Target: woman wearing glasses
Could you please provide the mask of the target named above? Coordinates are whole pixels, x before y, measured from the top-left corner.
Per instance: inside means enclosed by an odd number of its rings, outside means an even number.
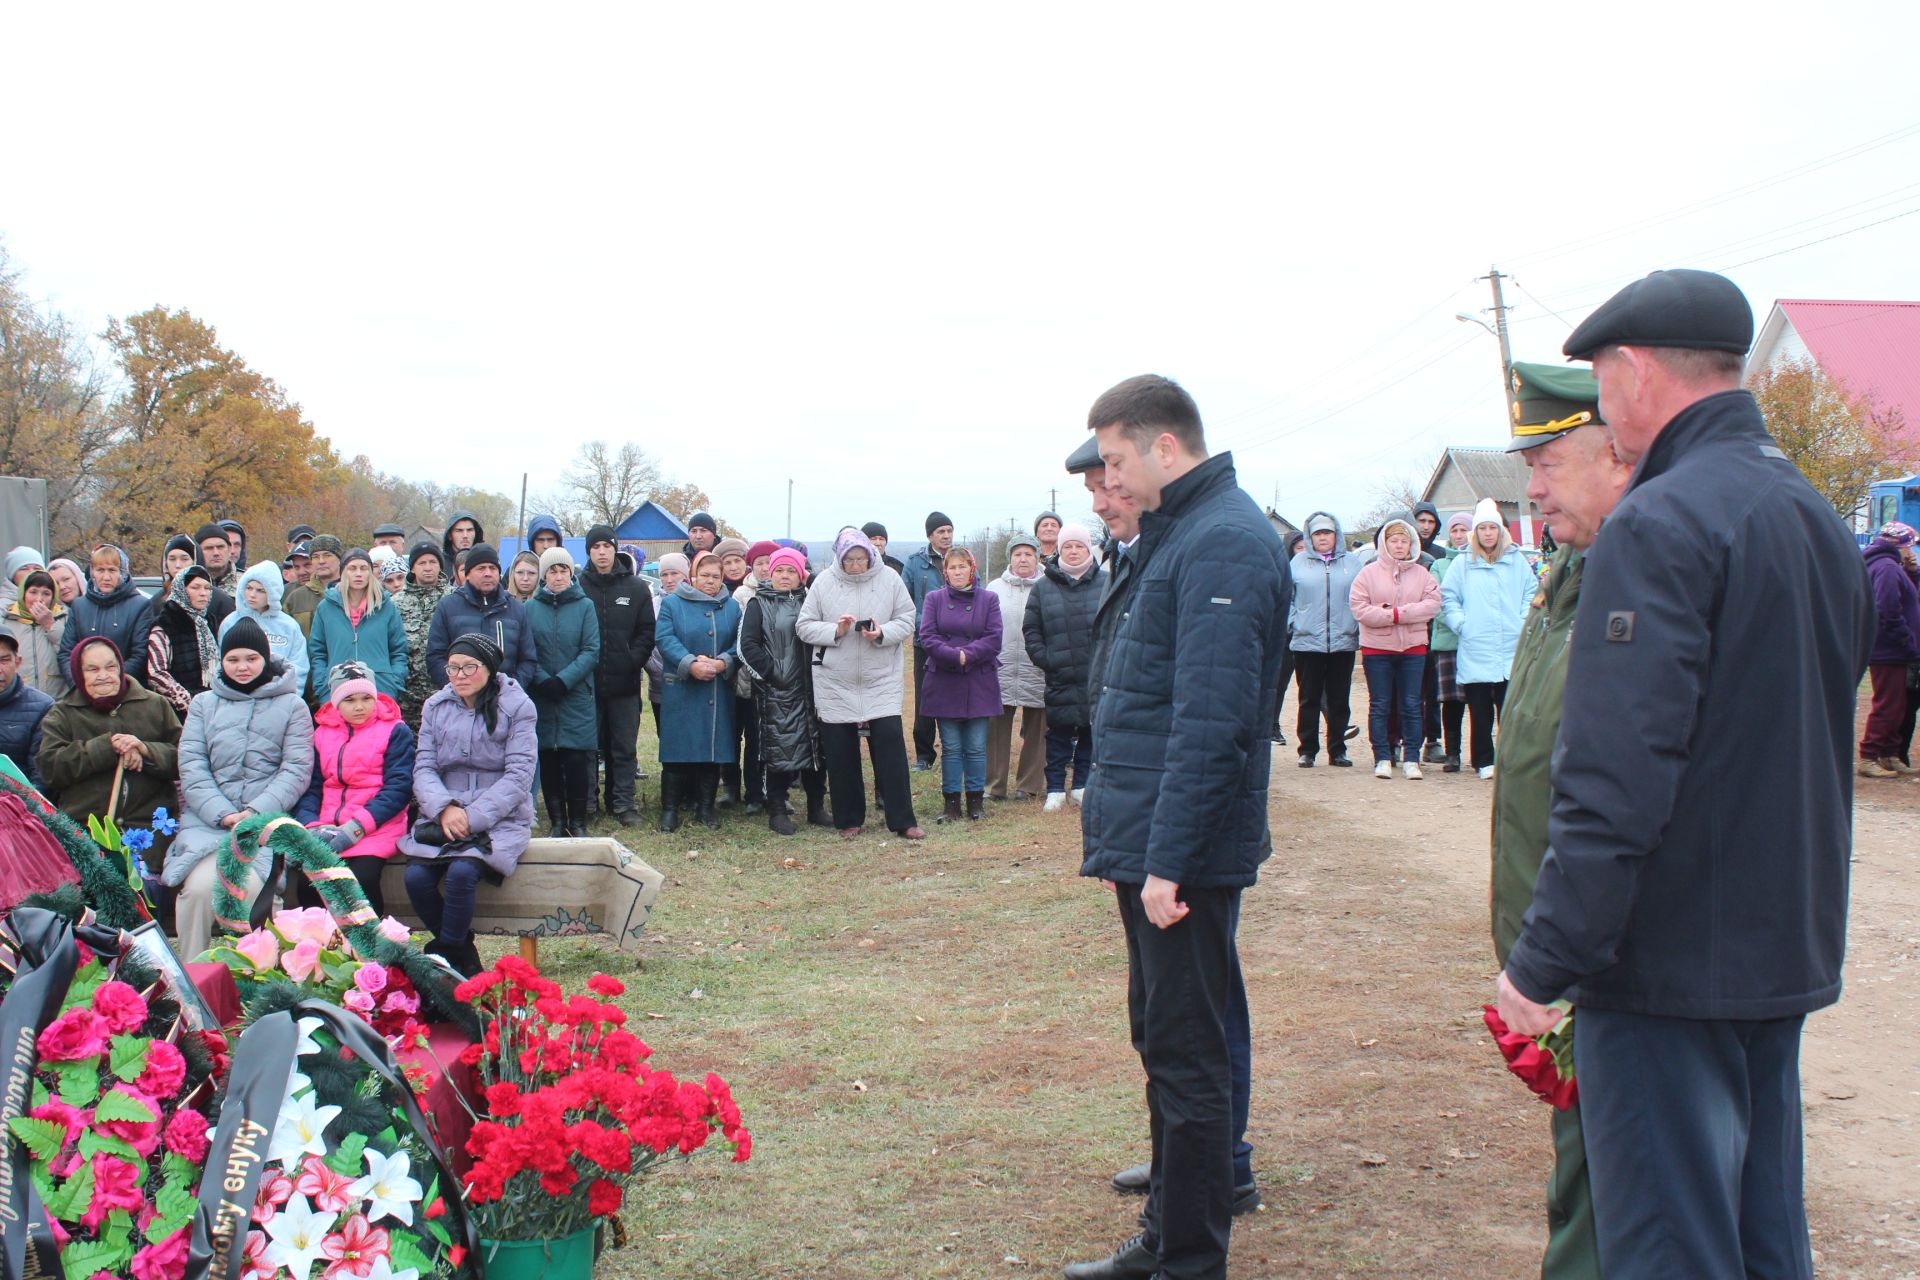
[[[532,700],[513,677],[499,673],[505,658],[491,638],[468,632],[451,643],[444,671],[449,684],[424,703],[412,781],[420,820],[397,847],[412,859],[404,874],[407,893],[417,915],[435,937],[425,950],[443,957],[458,971],[470,976],[482,968],[471,930],[478,884],[484,878],[496,885],[512,874],[531,837],[534,815],[531,789],[538,762],[536,714]]]

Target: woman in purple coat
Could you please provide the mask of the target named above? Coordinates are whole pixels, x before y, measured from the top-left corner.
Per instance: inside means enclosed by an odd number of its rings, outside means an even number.
[[[964,548],[954,547],[943,558],[942,571],[946,586],[928,593],[922,606],[918,644],[927,657],[921,705],[916,712],[934,716],[939,726],[945,810],[940,823],[960,820],[963,789],[969,820],[984,818],[987,731],[990,720],[1001,712],[998,672],[1003,625],[997,596],[978,588],[974,557]]]

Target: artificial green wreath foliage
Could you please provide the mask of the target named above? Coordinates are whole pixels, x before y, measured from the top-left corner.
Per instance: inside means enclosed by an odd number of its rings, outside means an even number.
[[[50,831],[79,876],[85,904],[93,909],[99,922],[112,928],[131,930],[146,920],[128,882],[126,869],[116,866],[78,825],[58,810],[43,811],[44,797],[4,774],[0,774],[0,791],[19,797],[29,812]],[[56,907],[48,906],[63,915],[70,914]],[[51,900],[55,895],[37,895]],[[37,900],[34,905],[48,905]]]
[[[401,969],[411,981],[421,1000],[420,1021],[453,1023],[471,1037],[478,1038],[481,1026],[471,1008],[453,995],[458,980],[437,962],[407,943],[398,943],[381,933],[362,889],[351,873],[337,878],[312,880],[313,886],[356,954],[362,959]],[[256,815],[238,824],[216,852],[217,862],[213,905],[216,919],[244,919],[243,904],[234,898],[226,886],[245,884],[259,847],[260,832],[279,815]],[[266,843],[291,867],[306,873],[346,868],[341,856],[302,825],[291,821],[275,826]],[[255,1003],[275,985],[269,984],[247,1004],[253,1019],[284,1004],[256,1010]]]

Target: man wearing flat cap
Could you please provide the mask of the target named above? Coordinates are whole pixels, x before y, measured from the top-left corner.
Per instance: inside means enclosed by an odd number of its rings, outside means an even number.
[[[1567,682],[1569,650],[1587,549],[1625,491],[1632,470],[1617,459],[1597,409],[1598,384],[1586,368],[1516,362],[1512,366],[1513,436],[1507,448],[1529,464],[1528,497],[1536,503],[1557,548],[1527,613],[1516,648],[1501,719],[1500,766],[1494,778],[1490,904],[1496,960],[1504,965],[1530,901],[1547,843],[1551,761]],[[1541,1265],[1542,1280],[1600,1280],[1592,1203],[1578,1102],[1551,1115],[1555,1158],[1547,1196],[1548,1241]]]
[[[1591,363],[1616,454],[1636,467],[1623,498],[1588,550],[1575,616],[1544,857],[1527,912],[1498,982],[1500,1011],[1514,1030],[1539,1035],[1560,1017],[1548,1004],[1564,996],[1577,1008],[1576,1066],[1601,1268],[1609,1277],[1813,1276],[1804,1207],[1799,1048],[1804,1017],[1839,998],[1848,891],[1854,701],[1875,632],[1871,593],[1852,535],[1768,435],[1756,402],[1740,385],[1743,354],[1752,340],[1752,311],[1731,281],[1705,271],[1659,271],[1624,289],[1575,329],[1563,352]]]

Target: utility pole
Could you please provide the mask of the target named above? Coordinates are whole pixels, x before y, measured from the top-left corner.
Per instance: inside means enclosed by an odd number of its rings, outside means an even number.
[[[1049,493],[1050,497],[1048,510],[1058,512],[1057,488],[1050,488]]]
[[[525,549],[525,514],[527,499],[528,473],[523,473],[523,479],[519,510],[519,520],[518,531],[522,540],[522,549]]]
[[[1510,399],[1512,394],[1511,379],[1512,360],[1511,356],[1506,315],[1509,308],[1504,302],[1502,281],[1508,278],[1495,267],[1490,267],[1489,275],[1481,278],[1491,281],[1495,334],[1499,344],[1502,365],[1503,383],[1503,394]]]
[[[790,477],[788,484],[787,516],[786,525],[786,537],[791,541],[792,533],[792,509],[794,482]]]

